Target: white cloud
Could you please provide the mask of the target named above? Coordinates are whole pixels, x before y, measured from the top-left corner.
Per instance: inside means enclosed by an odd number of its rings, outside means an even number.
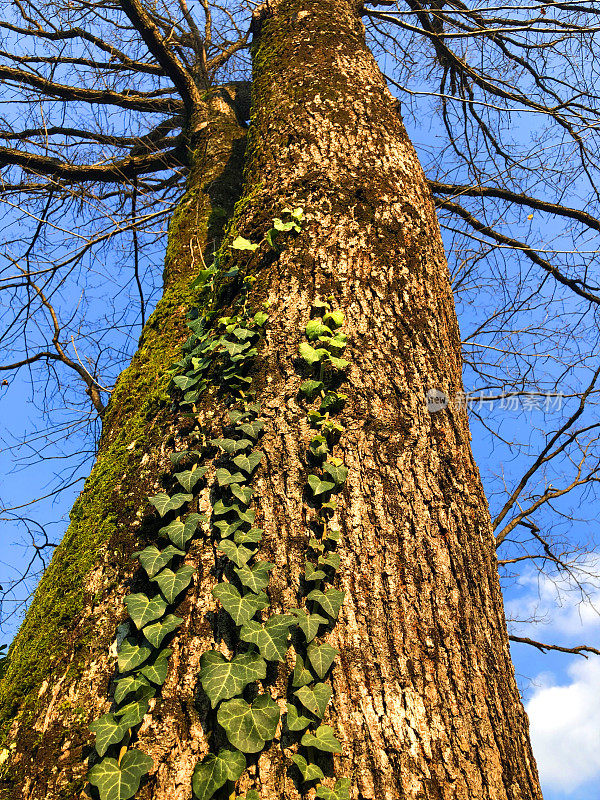
[[[598,783],[600,776],[600,656],[590,655],[588,660],[566,656],[556,656],[548,662],[557,673],[545,672],[537,675],[528,689],[526,707],[530,720],[531,739],[544,791],[555,798],[559,796],[590,800],[600,800],[600,794],[590,797],[590,781]],[[585,584],[587,595],[584,599],[573,580],[545,576],[532,570],[520,577],[518,586],[510,588],[505,604],[510,631],[544,642],[570,647],[585,644],[600,649],[600,579],[600,553],[591,553],[582,562],[579,577]],[[531,674],[527,665],[527,653],[519,650],[519,669]],[[518,623],[529,619],[536,619],[533,623]],[[539,653],[534,661],[539,667]]]
[[[569,793],[587,781],[600,777],[600,658],[592,656],[586,661],[581,660],[572,664],[568,669],[569,682],[563,685],[552,685],[549,674],[538,676],[538,680],[541,684],[534,692],[526,707],[530,720],[531,739],[543,784],[546,789],[555,789]]]

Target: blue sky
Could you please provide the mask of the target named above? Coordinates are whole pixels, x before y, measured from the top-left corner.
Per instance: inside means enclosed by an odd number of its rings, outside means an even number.
[[[542,654],[527,645],[515,644],[512,649],[516,672],[531,722],[531,733],[546,800],[600,800],[600,658],[592,655],[589,659],[563,654]],[[594,608],[600,608],[600,586],[590,586],[590,600],[582,604],[573,587],[540,575],[534,569],[524,568],[517,579],[505,587],[505,600],[508,617],[519,619],[535,615],[541,620],[532,626],[513,626],[514,633],[565,646],[586,644],[600,648],[600,617]],[[18,506],[50,491],[60,482],[59,472],[65,466],[64,452],[77,450],[77,435],[69,442],[50,446],[45,454],[57,459],[34,460],[34,465],[22,470],[10,445],[15,437],[40,425],[36,398],[43,389],[37,384],[32,388],[25,373],[18,377],[8,376],[9,386],[0,387],[0,417],[3,429],[0,433],[0,500],[4,506]],[[473,448],[490,498],[498,489],[498,473],[509,481],[524,468],[525,456],[514,458],[486,433],[480,424],[473,420]],[[81,486],[80,480],[58,495],[21,511],[35,521],[44,525],[51,540],[59,541],[68,523],[68,512]],[[23,529],[5,523],[0,541],[0,584],[19,575],[30,555]],[[537,441],[549,423],[540,411],[521,411],[515,415],[501,411],[500,427],[516,432],[523,440]],[[435,130],[427,130],[427,114],[419,128],[409,119],[410,133],[424,161],[432,160],[436,152],[434,144]],[[575,524],[570,531],[573,541],[584,544],[598,535],[598,514],[588,507],[583,515],[588,521]],[[464,335],[477,324],[479,309],[459,303],[460,324]],[[11,640],[20,619],[19,613],[5,621],[0,642]],[[95,312],[104,289],[103,278],[97,278],[97,285],[87,301],[89,310]],[[90,462],[83,461],[67,482],[83,477],[89,472]],[[67,421],[73,418],[73,412],[66,407],[56,411],[55,419]],[[590,566],[600,562],[600,553],[592,549],[588,556]],[[110,258],[127,263],[127,254],[118,253],[116,247]],[[524,212],[521,227],[528,227],[528,214]],[[132,346],[126,342],[117,344],[116,349]],[[555,233],[547,230],[557,244]],[[546,228],[539,228],[542,238]],[[452,240],[447,237],[448,250]]]

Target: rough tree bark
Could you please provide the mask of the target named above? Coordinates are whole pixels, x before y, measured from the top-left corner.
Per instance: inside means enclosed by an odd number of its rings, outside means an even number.
[[[346,315],[351,367],[343,416],[346,429],[336,450],[350,470],[337,513],[342,531],[339,587],[347,591],[339,620],[328,640],[341,651],[332,675],[333,697],[326,718],[343,744],[343,755],[334,758],[335,774],[352,778],[352,800],[539,800],[541,794],[509,653],[488,509],[471,451],[465,411],[453,406],[432,415],[427,409],[426,391],[439,388],[453,398],[461,389],[460,340],[438,226],[424,177],[391,95],[366,45],[358,11],[348,0],[281,0],[255,18],[252,126],[246,157],[246,185],[233,222],[236,232],[257,242],[285,205],[303,205],[307,221],[303,231],[278,259],[258,264],[252,299],[269,302],[269,327],[254,374],[267,423],[261,446],[266,455],[256,483],[257,519],[266,532],[260,554],[277,564],[269,589],[276,611],[295,606],[311,517],[303,496],[307,473],[306,452],[311,435],[298,396],[297,348],[314,299],[331,295]],[[4,797],[33,799],[80,797],[89,737],[85,724],[109,708],[108,689],[115,661],[107,654],[133,570],[126,556],[135,549],[140,527],[136,514],[180,431],[166,411],[151,413],[156,393],[138,365],[143,356],[161,371],[176,352],[188,278],[198,266],[186,261],[196,220],[195,179],[176,216],[169,246],[177,248],[178,282],[149,323],[140,354],[123,377],[107,415],[100,459],[76,508],[73,524],[44,581],[11,654],[11,670],[3,685],[4,718],[11,755],[4,767]],[[215,641],[211,621],[219,605],[209,594],[216,581],[213,548],[197,544],[188,555],[198,577],[177,612],[186,622],[174,641],[169,678],[139,734],[138,747],[153,756],[157,768],[136,796],[145,800],[189,800],[192,767],[207,750],[207,704],[196,691],[199,656]],[[263,800],[297,800],[301,796],[278,738],[239,781],[239,792],[257,787]],[[43,637],[53,595],[70,587],[69,569],[78,571],[71,605],[50,620],[60,640],[34,669],[34,637]],[[199,410],[203,423],[219,435],[225,410],[207,403]],[[133,434],[119,404],[135,406],[143,399],[147,406]],[[285,697],[290,664],[283,664],[269,687],[277,699]],[[94,487],[108,470],[108,485],[99,510]],[[118,467],[102,466],[118,441]],[[200,508],[208,507],[208,490],[199,499]],[[193,174],[202,176],[207,160]]]

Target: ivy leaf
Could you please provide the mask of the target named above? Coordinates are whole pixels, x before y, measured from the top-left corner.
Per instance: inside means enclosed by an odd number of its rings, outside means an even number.
[[[274,228],[270,228],[265,234],[265,239],[271,250],[277,250],[277,241],[276,243],[277,232]]]
[[[275,564],[264,561],[260,561],[250,568],[246,565],[234,570],[243,585],[250,589],[252,592],[257,593],[266,588],[269,582],[269,572],[274,568]]]
[[[207,471],[207,467],[200,467],[194,470],[188,470],[174,474],[174,476],[186,492],[192,492],[195,486]]]
[[[258,436],[264,427],[266,421],[259,419],[250,422],[244,423],[238,426],[239,430],[254,440],[258,439]]]
[[[253,525],[256,514],[256,509],[246,509],[243,511],[236,506],[238,518],[244,522],[246,522],[251,525]]]
[[[273,226],[276,231],[284,232],[288,232],[293,229],[298,230],[297,224],[293,221],[289,221],[284,223],[280,218],[273,218]]]
[[[188,541],[194,536],[200,522],[206,521],[205,515],[195,514],[190,514],[183,523],[181,520],[174,520],[168,525],[159,530],[159,534],[170,539],[174,546],[183,551]]]
[[[244,566],[253,555],[253,551],[241,545],[238,546],[231,541],[226,539],[220,542],[217,546],[218,550],[223,553],[240,568]]]
[[[207,388],[208,384],[207,380],[203,380],[196,388],[196,390],[189,391],[185,393],[182,401],[180,405],[191,405],[195,403],[198,399],[201,393]]]
[[[324,556],[319,556],[318,560],[319,564],[333,568],[335,570],[339,568],[341,561],[340,556],[336,553],[331,552]]]
[[[239,506],[235,505],[227,506],[221,498],[214,504],[213,509],[213,516],[217,517],[224,516],[233,511],[239,512]]]
[[[222,343],[225,349],[230,357],[237,356],[244,353],[250,346],[250,342],[235,342],[229,341],[224,339]]]
[[[282,213],[289,213],[296,222],[299,223],[304,219],[304,207],[297,207],[290,211],[286,208],[282,210]]]
[[[154,765],[153,759],[149,756],[136,749],[126,751],[119,764],[114,758],[107,758],[92,767],[89,771],[87,777],[89,782],[98,788],[101,800],[128,800],[134,796],[139,787],[142,776],[148,773]]]
[[[149,502],[156,508],[160,516],[163,517],[170,509],[170,505],[171,499],[168,494],[164,493],[159,494],[148,498]]]
[[[185,450],[183,451],[175,452],[170,454],[170,459],[173,464],[176,465],[183,459],[190,457],[201,457],[202,453],[197,450]]]
[[[90,731],[96,734],[95,748],[102,758],[111,745],[121,741],[128,729],[123,727],[113,714],[105,714],[91,723],[89,726]]]
[[[234,535],[234,541],[239,544],[252,543],[257,543],[261,541],[264,532],[263,529],[257,528],[252,528],[246,532],[238,530]]]
[[[157,583],[163,595],[168,602],[172,604],[180,593],[189,586],[196,569],[188,565],[183,565],[175,572],[167,568],[151,580]]]
[[[245,479],[242,473],[238,472],[233,474],[224,468],[220,468],[215,471],[215,476],[220,487],[227,486],[234,483],[239,483],[244,481]]]
[[[210,800],[213,796],[226,782],[228,778],[228,771],[223,761],[217,756],[213,754],[209,754],[203,761],[198,763],[194,770],[192,778],[192,786],[194,797],[200,800]]]
[[[338,528],[328,528],[324,538],[325,538],[337,543],[339,541],[341,534],[341,530]]]
[[[314,780],[320,780],[324,778],[324,774],[320,768],[315,764],[309,764],[303,756],[296,754],[291,757],[291,759],[298,767],[302,775],[304,783]]]
[[[321,624],[327,624],[328,620],[324,617],[316,613],[312,614],[308,613],[305,609],[291,609],[291,611],[296,617],[298,625],[305,635],[307,643],[311,642],[315,637]]]
[[[344,313],[339,310],[331,311],[325,314],[323,318],[323,322],[331,328],[335,329],[341,327],[344,321]]]
[[[200,358],[198,357],[192,357],[191,359],[194,370],[199,373],[202,374],[207,371],[213,362],[212,356]]]
[[[143,634],[149,643],[154,647],[158,649],[164,638],[179,627],[182,623],[183,619],[171,614],[169,614],[163,621],[154,623],[144,628]]]
[[[205,269],[199,271],[197,276],[190,285],[190,288],[195,288],[200,287],[207,283],[217,271],[216,267],[212,264],[209,268]]]
[[[212,589],[212,595],[221,602],[224,608],[230,615],[233,619],[236,625],[243,625],[251,619],[254,614],[268,606],[269,602],[267,595],[263,592],[258,595],[251,593],[241,596],[237,589],[229,583],[220,583]]]
[[[196,765],[192,778],[192,787],[194,795],[197,800],[208,800],[229,780],[236,781],[246,769],[246,758],[240,751],[222,750],[216,755],[210,754],[201,762]]]
[[[231,493],[241,502],[246,506],[250,504],[253,494],[253,489],[250,487],[243,487],[238,484],[232,484],[230,487]]]
[[[307,710],[322,719],[332,694],[332,689],[327,683],[317,683],[312,689],[307,686],[303,686],[293,693]]]
[[[316,313],[321,313],[330,309],[330,304],[322,300],[316,299],[312,304],[312,308]]]
[[[257,312],[253,318],[254,322],[260,327],[264,326],[268,319],[269,318],[267,314],[263,312]]]
[[[123,678],[116,682],[116,686],[114,694],[114,699],[116,703],[120,704],[125,697],[133,692],[135,692],[142,688],[146,687],[150,690],[152,688],[146,679],[139,674],[135,674]]]
[[[307,596],[307,600],[314,600],[331,618],[336,619],[338,615],[346,592],[337,590],[332,587],[325,593],[317,589],[312,590]]]
[[[301,656],[297,654],[292,680],[292,686],[295,688],[307,685],[313,681],[313,677],[309,670],[306,669],[304,662]]]
[[[329,481],[323,480],[316,475],[310,474],[308,477],[308,482],[315,497],[328,492],[335,488],[335,484]]]
[[[228,780],[234,782],[239,779],[246,769],[246,759],[242,752],[238,751],[225,750],[221,750],[218,755],[225,760],[228,773]]]
[[[319,412],[315,410],[310,410],[308,413],[308,419],[310,423],[314,427],[321,427],[325,421],[325,417]]]
[[[160,516],[163,517],[170,511],[179,509],[183,504],[192,500],[193,496],[190,494],[177,493],[171,497],[165,493],[161,493],[159,494],[148,498],[150,503],[156,508]]]
[[[343,406],[348,398],[348,395],[336,392],[328,392],[322,400],[319,409],[319,413],[331,413],[340,410]]]
[[[120,723],[123,729],[126,730],[134,727],[140,723],[148,712],[149,705],[147,697],[132,701],[121,709],[115,712],[115,716],[120,716]]]
[[[224,729],[228,739],[232,745],[245,753],[258,753],[264,748],[266,741],[270,741],[274,737],[280,715],[279,707],[268,694],[261,695],[250,705],[241,699],[233,699],[221,704],[217,714],[218,722]]]
[[[328,419],[323,421],[321,430],[327,435],[331,436],[343,433],[345,429],[343,425],[336,421],[331,419]]]
[[[247,239],[241,236],[237,236],[233,241],[230,247],[234,249],[241,250],[245,250],[254,251],[258,249],[259,245],[251,242]]]
[[[196,384],[201,380],[201,376],[193,375],[192,376],[186,375],[180,375],[173,377],[173,383],[179,388],[183,391],[185,391]]]
[[[292,705],[288,703],[287,706],[287,712],[286,723],[288,728],[292,733],[306,729],[311,724],[312,720],[304,716],[299,714],[297,709]]]
[[[225,520],[220,520],[213,523],[213,526],[219,530],[220,536],[222,538],[226,538],[230,536],[234,533],[240,528],[243,523],[239,520],[233,523],[231,523]]]
[[[155,545],[150,545],[140,552],[136,554],[142,566],[145,570],[150,578],[157,574],[161,569],[175,557],[186,555],[183,551],[169,545],[161,551]]]
[[[305,733],[300,741],[302,745],[308,747],[314,747],[324,752],[337,753],[342,753],[342,746],[335,736],[333,728],[322,723],[316,730],[314,734],[310,733]]]
[[[338,332],[335,336],[331,337],[325,336],[320,336],[319,339],[320,342],[334,350],[339,351],[343,351],[347,344],[348,338],[345,334]]]
[[[150,648],[144,645],[140,646],[134,644],[127,640],[124,640],[119,648],[118,657],[118,668],[119,672],[127,672],[136,669],[147,660],[151,653]]]
[[[161,652],[153,663],[144,667],[140,670],[141,674],[153,683],[160,686],[165,682],[168,669],[168,658],[172,653],[172,649],[166,648]]]
[[[337,465],[327,460],[323,465],[323,469],[331,478],[337,486],[342,485],[346,481],[348,473],[348,468],[342,465]]]
[[[333,336],[333,331],[319,319],[313,319],[308,322],[306,326],[305,331],[307,338],[312,341],[320,336],[328,335]]]
[[[315,536],[310,536],[308,544],[309,548],[319,553],[323,553],[325,549],[325,545],[319,540]]]
[[[308,582],[318,581],[322,580],[326,577],[326,573],[322,570],[317,569],[311,562],[306,562],[305,567],[305,580]]]
[[[263,453],[259,451],[254,451],[247,455],[239,455],[233,459],[233,463],[240,469],[247,473],[248,475],[252,473],[254,469],[258,466],[262,459]]]
[[[324,385],[322,381],[306,380],[301,384],[300,388],[300,392],[305,395],[308,399],[312,399],[315,395],[317,393],[324,389]]]
[[[243,509],[237,504],[232,504],[231,506],[227,506],[222,500],[218,500],[213,507],[213,516],[224,516],[232,512],[234,512],[240,522],[246,522],[251,525],[253,524],[256,513],[255,509]]]
[[[351,366],[351,362],[347,360],[330,355],[328,360],[331,365],[336,369],[343,371],[347,369]]]
[[[251,347],[242,354],[230,358],[231,362],[237,363],[236,370],[243,365],[243,363],[257,355],[259,353],[255,347]],[[240,377],[239,380],[251,382],[251,378],[245,377]]]
[[[312,667],[319,678],[323,679],[325,675],[333,663],[339,651],[327,643],[319,645],[312,643],[307,650],[307,655]]]
[[[219,651],[209,651],[202,654],[200,661],[200,679],[202,686],[214,709],[221,700],[227,700],[240,694],[248,684],[257,680],[263,680],[266,676],[266,662],[257,653],[249,652],[236,656],[230,662]]]
[[[233,334],[237,339],[244,341],[252,338],[256,336],[256,332],[248,328],[242,327],[238,327],[234,329]]]
[[[321,511],[325,510],[329,510],[333,512],[337,509],[337,500],[336,500],[332,498],[328,501],[321,504]]]
[[[323,348],[314,349],[314,348],[306,342],[301,342],[299,346],[299,355],[304,361],[310,365],[313,365],[320,362],[324,357],[329,355],[327,351]]]
[[[211,444],[218,447],[228,454],[232,454],[237,452],[244,451],[252,447],[252,442],[247,439],[236,440],[228,438],[222,438],[218,439],[209,440]]]
[[[350,778],[340,778],[336,783],[334,789],[328,787],[323,785],[317,785],[316,797],[322,800],[350,800]]]
[[[242,641],[255,644],[264,658],[269,661],[284,661],[286,652],[290,626],[295,624],[294,618],[287,614],[274,614],[263,624],[250,620],[242,628],[240,634]]]
[[[309,447],[312,454],[314,456],[317,458],[322,458],[328,455],[328,447],[326,437],[321,435],[318,435],[313,438],[310,443]]]
[[[126,597],[124,601],[128,611],[129,615],[139,631],[146,624],[163,616],[167,606],[160,594],[151,600],[142,593],[135,593]]]

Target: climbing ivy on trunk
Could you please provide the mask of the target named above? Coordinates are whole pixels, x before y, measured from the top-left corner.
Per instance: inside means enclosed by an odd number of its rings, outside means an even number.
[[[216,260],[195,279],[207,296],[237,295],[229,316],[192,311],[187,322],[191,333],[183,348],[183,357],[173,368],[173,401],[185,417],[194,417],[198,400],[209,387],[216,386],[230,421],[221,438],[209,438],[197,430],[198,448],[171,453],[174,472],[162,478],[168,489],[148,498],[165,524],[157,530],[158,541],[135,555],[147,577],[147,590],[129,594],[124,600],[130,619],[119,627],[116,677],[113,683],[113,709],[90,724],[99,760],[89,768],[88,778],[103,800],[128,800],[136,794],[143,776],[153,768],[153,759],[134,746],[136,733],[167,676],[171,649],[163,645],[184,621],[171,613],[194,578],[195,568],[186,562],[186,549],[195,537],[204,536],[216,546],[216,566],[223,579],[211,591],[229,618],[235,640],[230,657],[215,648],[202,653],[198,678],[214,712],[212,722],[228,742],[196,765],[191,783],[197,800],[209,800],[226,782],[236,782],[246,768],[246,755],[259,753],[274,737],[280,721],[280,708],[265,683],[269,661],[282,662],[292,642],[297,655],[285,722],[293,761],[306,784],[325,777],[314,753],[340,753],[342,748],[331,727],[321,722],[333,691],[325,681],[338,650],[318,640],[319,631],[336,621],[345,594],[330,585],[341,562],[334,550],[340,530],[332,521],[337,507],[335,496],[346,480],[347,470],[330,452],[344,429],[332,416],[343,407],[346,395],[338,391],[349,363],[340,357],[348,341],[340,330],[344,317],[326,301],[313,304],[314,318],[306,325],[306,337],[318,346],[302,343],[299,350],[304,371],[319,377],[305,380],[300,391],[308,402],[318,396],[320,405],[307,413],[316,433],[308,453],[314,464],[306,489],[307,502],[319,511],[307,541],[317,563],[308,559],[299,592],[306,599],[304,608],[290,608],[288,613],[268,613],[269,574],[275,565],[258,557],[263,530],[255,526],[252,480],[264,456],[258,447],[264,424],[249,372],[269,315],[250,306],[249,291],[255,278],[240,275],[240,268],[223,269]],[[300,232],[303,209],[285,209],[258,245],[238,235],[229,247],[253,253],[263,245],[279,254],[284,233]],[[211,516],[190,511],[197,490],[209,476],[214,479]],[[349,779],[342,778],[331,788],[319,783],[316,797],[348,800]],[[263,690],[249,702],[245,698],[260,680]],[[247,800],[258,794],[250,789]]]

